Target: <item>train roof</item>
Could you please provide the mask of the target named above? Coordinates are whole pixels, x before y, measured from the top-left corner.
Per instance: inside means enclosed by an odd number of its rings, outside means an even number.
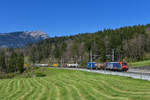
[[[109,63],[121,63],[119,62],[106,62]],[[127,63],[125,62],[120,62],[123,63]]]

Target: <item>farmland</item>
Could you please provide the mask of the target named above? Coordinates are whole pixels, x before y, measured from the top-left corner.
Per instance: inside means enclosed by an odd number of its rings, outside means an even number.
[[[42,68],[43,72],[48,76],[44,77],[26,78],[5,79],[0,81],[0,100],[149,100],[150,98],[150,82],[142,80],[134,79],[126,77],[117,76],[105,75],[93,73],[71,70],[58,69]]]

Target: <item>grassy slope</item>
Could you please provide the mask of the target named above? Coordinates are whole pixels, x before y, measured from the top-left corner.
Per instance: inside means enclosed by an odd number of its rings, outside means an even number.
[[[129,63],[129,66],[133,67],[137,67],[150,66],[150,60],[144,60],[146,61],[142,61]]]
[[[26,78],[16,79],[12,79],[0,80],[0,100],[149,100],[150,98],[150,82],[141,80],[137,80],[125,77],[107,75],[103,75],[94,73],[83,72],[79,71],[64,70],[52,69],[48,69],[50,70],[43,72],[47,74],[47,76],[45,77],[31,78],[24,79]]]

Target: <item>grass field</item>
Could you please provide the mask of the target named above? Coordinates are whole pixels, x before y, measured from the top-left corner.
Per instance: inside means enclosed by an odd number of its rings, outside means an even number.
[[[42,72],[48,75],[46,77],[26,78],[10,79],[0,80],[0,100],[150,100],[150,82],[142,80],[137,80],[130,78],[117,76],[105,75],[93,73],[79,71],[75,71],[59,69],[47,69],[49,70]]]
[[[146,61],[133,62],[129,63],[129,66],[132,67],[137,67],[150,66],[150,60],[144,60]]]

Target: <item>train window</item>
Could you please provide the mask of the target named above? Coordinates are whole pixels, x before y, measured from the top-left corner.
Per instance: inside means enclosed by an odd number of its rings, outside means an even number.
[[[114,63],[114,67],[116,67],[120,68],[121,67],[120,63]]]
[[[122,66],[127,66],[127,63],[122,63]]]

